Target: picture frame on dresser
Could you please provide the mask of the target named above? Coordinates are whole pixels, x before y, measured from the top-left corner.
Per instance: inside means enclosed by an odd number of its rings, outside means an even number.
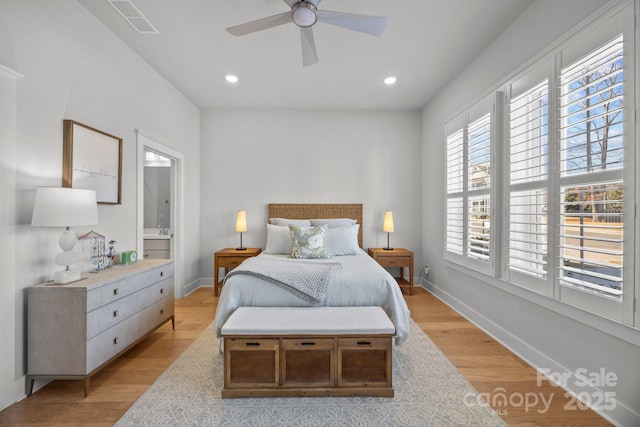
[[[63,122],[63,167],[62,186],[65,187],[95,190],[98,204],[121,204],[122,172],[122,139],[84,124],[66,118]]]

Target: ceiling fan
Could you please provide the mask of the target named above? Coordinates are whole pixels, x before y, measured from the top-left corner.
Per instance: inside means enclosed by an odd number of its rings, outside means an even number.
[[[300,28],[302,50],[303,66],[314,65],[318,60],[312,27],[318,22],[322,22],[347,29],[377,36],[381,35],[386,27],[388,18],[383,17],[323,10],[318,10],[318,5],[321,0],[283,0],[292,10],[257,20],[226,28],[229,33],[237,36],[241,36],[292,22]]]

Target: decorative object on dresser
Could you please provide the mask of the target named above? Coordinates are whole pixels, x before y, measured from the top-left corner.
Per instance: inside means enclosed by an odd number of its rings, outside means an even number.
[[[137,251],[133,250],[129,251],[123,251],[121,255],[121,264],[124,265],[128,265],[132,263],[134,263],[138,261]]]
[[[83,272],[97,272],[109,267],[109,259],[106,254],[106,240],[104,236],[93,231],[91,231],[77,238],[82,242]]]
[[[383,249],[387,250],[391,250],[394,248],[390,247],[389,241],[389,237],[391,232],[394,232],[394,226],[393,215],[392,211],[386,211],[384,214],[383,231],[387,233],[387,246]]]
[[[88,395],[90,378],[93,374],[165,323],[171,320],[174,327],[174,263],[166,260],[144,260],[127,267],[118,265],[90,276],[86,279],[63,287],[51,286],[46,283],[27,288],[27,360],[26,395],[32,395],[35,379],[84,379],[84,396]]]
[[[229,271],[242,263],[245,259],[259,255],[263,250],[260,248],[245,248],[241,250],[234,248],[227,248],[217,251],[214,255],[214,296],[219,296],[222,286],[222,280],[225,278],[219,279],[219,269],[224,268],[225,277]]]
[[[122,139],[91,127],[71,120],[63,120],[63,173],[62,177],[63,187],[95,190],[98,203],[111,204],[121,204],[122,150]]]
[[[77,238],[74,232],[70,230],[69,226],[79,226],[94,225],[98,223],[98,217],[96,197],[96,191],[66,188],[39,187],[36,192],[31,226],[54,227],[66,227],[59,239],[59,244],[63,251],[56,256],[55,263],[60,266],[66,266],[66,270],[55,272],[55,283],[65,284],[80,280],[82,270],[69,268],[73,265],[81,261],[81,255],[73,250],[77,242]]]
[[[400,276],[395,278],[401,289],[408,289],[410,294],[413,295],[413,252],[403,248],[396,248],[392,249],[382,248],[369,248],[368,252],[371,257],[384,267],[395,267],[400,268]],[[409,269],[409,280],[404,279],[404,269],[405,267]]]
[[[242,238],[242,233],[247,231],[246,211],[242,210],[239,210],[237,214],[236,225],[236,232],[240,232],[240,246],[235,249],[240,250],[247,250],[245,249],[247,248],[243,247]]]

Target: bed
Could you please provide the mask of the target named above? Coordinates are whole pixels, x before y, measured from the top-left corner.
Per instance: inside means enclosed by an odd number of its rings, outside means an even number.
[[[395,327],[395,343],[400,346],[409,335],[409,310],[395,279],[362,249],[362,204],[268,204],[269,223],[266,248],[261,254],[244,262],[226,277],[217,307],[215,319],[216,334],[219,338],[222,325],[238,307],[290,307],[323,306],[343,307],[356,306],[378,306],[383,308]],[[297,293],[258,274],[253,275],[245,266],[252,263],[259,266],[276,266],[284,271],[292,268],[301,270],[318,264],[318,268],[331,269],[323,292],[313,297]],[[329,259],[292,259],[284,240],[285,233],[290,236],[287,221],[291,221],[305,229],[322,227],[326,232],[326,250],[332,253]],[[317,219],[311,227],[304,227],[304,220]],[[271,224],[276,217],[283,221]],[[354,221],[346,223],[347,219]]]

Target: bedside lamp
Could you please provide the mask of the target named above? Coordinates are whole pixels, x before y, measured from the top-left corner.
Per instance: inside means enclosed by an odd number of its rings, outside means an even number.
[[[70,230],[69,226],[78,226],[93,225],[98,223],[98,217],[96,195],[95,191],[69,188],[39,187],[36,192],[31,225],[45,227],[66,227],[59,239],[59,245],[63,251],[56,256],[55,263],[60,266],[66,266],[65,270],[55,272],[55,283],[64,284],[79,280],[81,276],[81,269],[74,270],[70,269],[70,265],[80,262],[82,255],[72,250],[78,240],[75,233]]]
[[[239,210],[237,214],[236,225],[236,232],[240,232],[240,246],[235,249],[239,250],[246,250],[242,243],[242,233],[247,231],[246,213],[247,212],[243,210]]]
[[[382,249],[386,250],[390,250],[394,249],[389,245],[389,233],[394,232],[394,228],[393,215],[392,211],[386,211],[384,214],[383,231],[388,233],[388,237],[387,242],[387,246]]]

